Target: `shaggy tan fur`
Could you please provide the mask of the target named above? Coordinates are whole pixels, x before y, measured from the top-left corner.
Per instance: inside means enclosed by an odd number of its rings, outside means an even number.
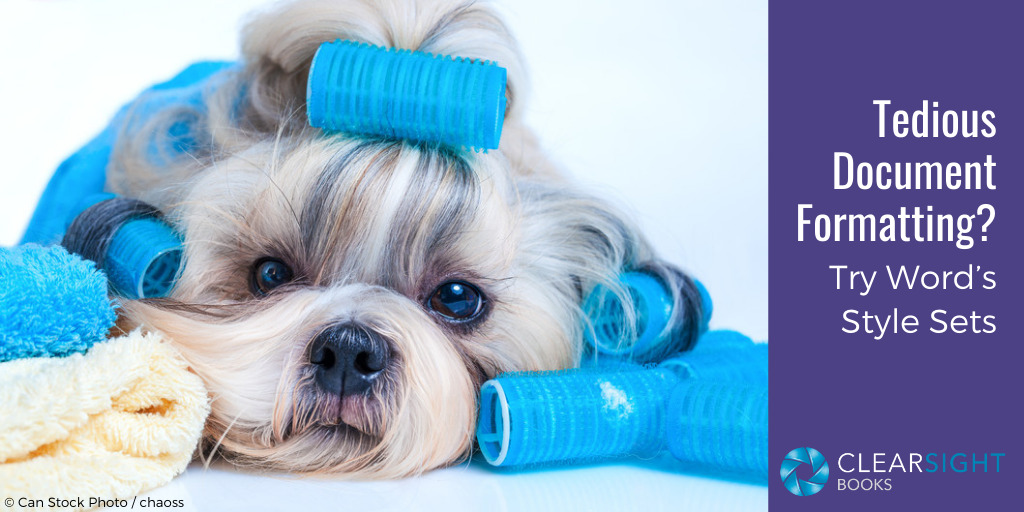
[[[107,176],[110,190],[157,205],[185,236],[187,265],[171,299],[128,303],[123,310],[130,322],[168,333],[210,389],[214,407],[206,429],[208,447],[241,464],[295,471],[334,472],[364,478],[400,477],[463,460],[471,452],[478,385],[503,370],[555,370],[579,364],[585,319],[579,308],[585,293],[600,282],[619,290],[614,279],[623,268],[646,268],[677,289],[677,274],[655,260],[634,226],[602,201],[577,191],[557,173],[522,122],[526,79],[520,52],[509,31],[490,5],[482,2],[390,0],[304,1],[283,3],[255,15],[243,30],[243,65],[210,86],[203,109],[174,108],[125,132]],[[508,69],[508,110],[499,151],[468,153],[402,142],[324,133],[308,127],[304,112],[305,82],[311,58],[320,42],[339,38],[495,61]],[[366,397],[327,396],[314,385],[310,341],[329,325],[354,322],[385,338],[394,353],[393,362]],[[430,310],[428,298],[439,285],[452,279],[471,283],[485,294],[487,310],[471,324],[449,323]],[[192,125],[202,143],[190,155],[154,163],[150,149],[170,125],[183,120]],[[295,280],[263,297],[252,293],[251,278],[255,263],[266,257],[278,258],[295,270]]]

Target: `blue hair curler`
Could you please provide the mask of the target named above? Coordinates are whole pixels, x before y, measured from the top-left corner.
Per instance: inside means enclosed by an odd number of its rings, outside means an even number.
[[[628,308],[610,287],[598,284],[588,295],[582,307],[591,324],[585,331],[585,339],[598,353],[619,357],[648,353],[665,341],[668,334],[666,329],[673,314],[673,302],[671,294],[657,278],[647,273],[631,271],[619,275],[619,283],[627,293],[632,304]],[[712,312],[712,302],[706,288],[698,281],[693,281],[701,297],[702,311],[698,333],[706,332]],[[631,326],[628,311],[633,311]]]
[[[384,48],[364,43],[339,40],[321,44],[312,61],[307,88],[307,114],[311,125],[327,130],[398,138],[485,150],[498,148],[506,106],[506,70],[492,62],[445,56],[407,50]]]
[[[130,298],[160,298],[169,295],[177,279],[181,265],[183,251],[181,239],[167,224],[155,218],[141,218],[126,222],[116,232],[110,243],[104,266],[112,285]]]
[[[656,453],[664,447],[664,403],[678,381],[670,371],[645,369],[639,366],[625,366],[618,368],[598,367],[561,372],[504,375],[488,381],[482,386],[477,438],[484,458],[494,466],[515,466],[572,461],[576,462],[630,454],[647,455]]]
[[[720,380],[709,376],[727,374],[712,367],[732,364],[719,358],[689,361],[686,372],[677,371],[683,367],[667,362],[655,368],[624,364],[590,367],[575,370],[501,375],[482,386],[477,438],[483,458],[492,465],[506,467],[578,462],[631,455],[647,457],[667,449],[680,460],[718,469],[762,476],[767,476],[767,383]],[[706,350],[710,353],[756,351],[740,366],[748,366],[752,374],[766,374],[767,353],[750,343]]]
[[[704,334],[695,349],[664,361],[660,366],[672,370],[682,377],[699,379],[718,382],[743,382],[768,386],[768,343],[754,343],[750,338],[735,331],[717,330]]]
[[[79,242],[65,243],[69,248],[96,262],[101,269],[105,271],[112,287],[120,294],[130,299],[159,298],[169,295],[179,275],[183,254],[182,241],[176,232],[160,219],[156,210],[143,203],[133,202],[132,209],[117,212],[110,216],[99,214],[83,222],[108,222],[113,225],[96,227]],[[97,194],[86,198],[74,211],[74,217],[69,225],[73,224],[99,204],[117,197],[112,194]]]
[[[666,429],[668,449],[677,460],[726,469],[747,472],[763,477],[768,476],[768,386],[710,381],[699,379],[683,379],[673,391],[668,402],[666,417]]]

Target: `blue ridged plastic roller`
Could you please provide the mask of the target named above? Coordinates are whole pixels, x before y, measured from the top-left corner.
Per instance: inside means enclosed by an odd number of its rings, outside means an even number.
[[[181,264],[183,251],[180,237],[165,223],[152,217],[128,221],[117,230],[109,246],[104,267],[112,284],[128,298],[158,298],[168,296],[176,281]]]
[[[619,275],[618,284],[625,292],[632,304],[626,305],[610,286],[597,285],[588,295],[582,307],[590,323],[585,332],[585,339],[598,353],[618,357],[637,357],[644,360],[644,354],[657,353],[669,334],[666,329],[673,314],[673,304],[672,295],[656,277],[644,272],[629,271]],[[698,281],[693,281],[701,300],[701,315],[698,325],[683,326],[684,329],[696,329],[698,333],[706,332],[712,313],[712,301],[705,287]]]
[[[668,403],[666,418],[666,429],[668,449],[674,457],[680,460],[714,467],[747,472],[766,477],[768,473],[768,387],[750,384],[709,381],[698,379],[684,379],[673,391]]]
[[[364,43],[339,40],[322,44],[314,56],[309,75],[307,94],[307,114],[311,125],[328,130],[405,139],[482,150],[498,148],[506,105],[506,70],[492,62],[380,47]]]
[[[75,247],[83,256],[96,262],[105,273],[115,291],[128,299],[159,298],[169,295],[178,277],[182,262],[183,248],[181,239],[173,229],[160,219],[155,209],[138,202],[142,209],[121,214],[120,218],[94,214],[86,221],[99,223],[110,222],[115,225],[93,227],[94,231],[85,236],[79,247]],[[112,194],[99,194],[85,199],[76,209],[69,225],[77,221],[82,214],[90,215],[93,207],[116,197]]]
[[[482,455],[492,465],[505,467],[579,462],[630,455],[649,456],[666,449],[681,460],[722,470],[767,476],[767,384],[691,377],[696,373],[712,375],[716,372],[702,366],[723,364],[721,360],[693,360],[685,366],[691,376],[677,371],[682,365],[666,364],[653,368],[634,365],[599,366],[567,371],[501,375],[482,386],[477,436]],[[758,375],[767,375],[767,353],[748,341],[719,349],[739,355],[734,364]],[[679,358],[695,355],[688,352]]]
[[[528,374],[512,374],[487,381],[482,387],[477,437],[483,455],[488,462],[497,466],[515,466],[570,461],[577,462],[631,454],[650,455],[664,448],[664,418],[666,401],[678,381],[673,373],[663,370],[648,370],[638,365],[614,368],[595,367],[572,371]]]
[[[728,330],[717,330],[709,332],[702,336],[696,348],[692,351],[664,361],[661,366],[674,370],[679,376],[718,382],[745,382],[764,386],[768,386],[768,343],[754,343],[749,337],[737,332]]]

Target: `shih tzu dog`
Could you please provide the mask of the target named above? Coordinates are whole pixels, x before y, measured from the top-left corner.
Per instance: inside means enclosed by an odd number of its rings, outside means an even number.
[[[552,165],[522,121],[526,85],[523,59],[508,29],[489,4],[460,0],[307,0],[282,3],[256,14],[243,29],[241,64],[225,73],[198,105],[175,105],[125,129],[117,140],[107,174],[108,190],[156,206],[184,237],[186,262],[171,297],[124,302],[122,327],[140,326],[166,333],[207,385],[213,401],[203,448],[237,463],[266,469],[343,474],[361,478],[399,478],[457,462],[471,455],[479,385],[500,372],[564,369],[578,365],[584,355],[582,336],[589,323],[580,306],[589,291],[601,283],[627,295],[615,279],[623,270],[643,270],[661,279],[676,305],[667,332],[676,333],[673,350],[692,345],[695,334],[684,327],[700,315],[700,297],[689,277],[657,259],[635,226],[601,200],[579,191]],[[304,109],[307,74],[318,44],[337,39],[493,61],[508,69],[507,108],[499,150],[473,152],[400,140],[328,133],[309,127]],[[190,147],[182,155],[152,156],[153,141],[174,136],[187,125]]]

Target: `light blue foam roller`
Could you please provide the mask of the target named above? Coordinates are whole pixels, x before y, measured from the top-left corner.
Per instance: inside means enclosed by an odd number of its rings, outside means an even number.
[[[768,386],[699,379],[683,379],[673,391],[668,403],[666,418],[668,449],[677,459],[729,471],[751,474],[767,478],[768,472]]]
[[[352,41],[340,40],[321,44],[312,61],[307,88],[307,114],[311,125],[327,130],[404,139],[484,150],[498,148],[506,106],[506,70],[492,62],[381,47]]]
[[[613,368],[599,367],[559,372],[504,375],[486,382],[482,387],[477,436],[482,454],[489,464],[501,467],[585,461],[632,454],[652,455],[665,447],[664,419],[665,403],[678,380],[672,372],[632,366]]]

